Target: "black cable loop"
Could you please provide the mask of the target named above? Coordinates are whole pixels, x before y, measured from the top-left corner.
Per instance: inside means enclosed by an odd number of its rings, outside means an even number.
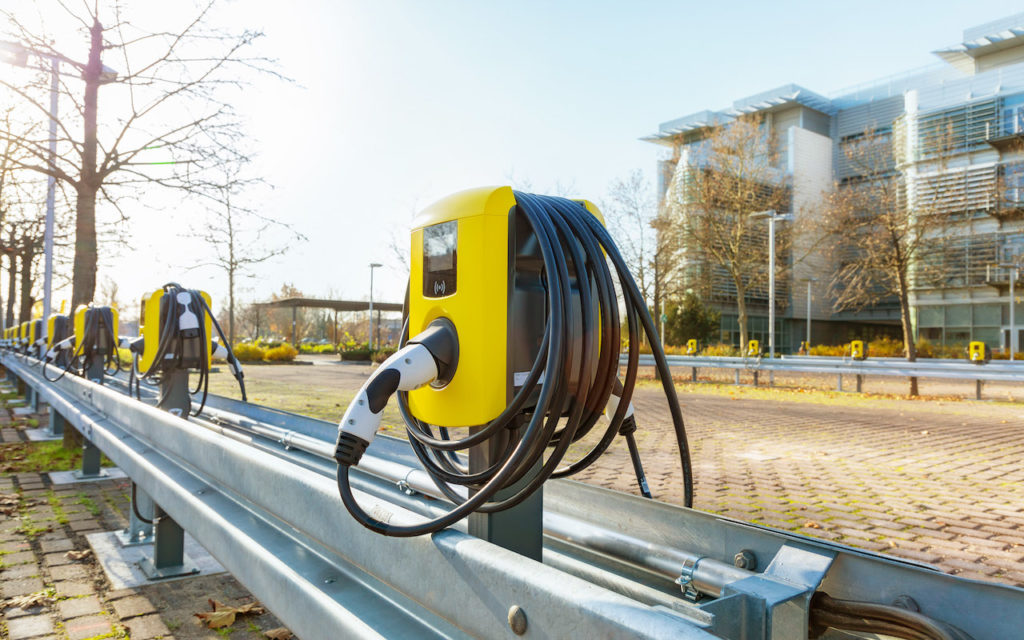
[[[360,507],[351,492],[348,465],[339,465],[338,488],[345,506],[361,524],[382,534],[403,537],[420,535],[442,529],[476,511],[487,513],[507,509],[525,500],[549,477],[563,477],[585,469],[610,447],[623,422],[638,375],[640,330],[648,335],[669,404],[680,452],[686,506],[692,506],[692,479],[685,430],[670,372],[643,298],[611,238],[601,223],[578,202],[515,192],[518,210],[530,225],[542,257],[547,319],[540,347],[526,380],[500,415],[463,438],[454,438],[448,429],[425,424],[410,413],[407,392],[397,392],[399,410],[406,423],[412,449],[439,490],[456,506],[440,518],[413,525],[393,525],[373,518]],[[600,440],[583,457],[560,468],[569,446],[587,435],[601,417],[619,380],[619,354],[622,335],[618,292],[625,300],[628,346],[626,368],[619,401]],[[488,468],[470,473],[457,453],[482,444],[520,422],[525,423],[517,441],[511,439]],[[529,476],[529,480],[512,495],[493,501],[495,495]],[[537,394],[536,405],[524,412],[528,400]],[[408,342],[408,324],[403,327],[402,346]],[[462,496],[456,487],[464,487],[470,494]],[[574,300],[578,301],[580,313],[574,313]]]

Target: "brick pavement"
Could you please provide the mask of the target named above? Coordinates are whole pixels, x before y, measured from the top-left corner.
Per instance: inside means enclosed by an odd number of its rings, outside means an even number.
[[[896,408],[862,408],[687,393],[680,397],[691,445],[695,482],[695,508],[905,558],[935,564],[949,572],[968,577],[1024,586],[1024,408],[988,407],[977,417],[963,411],[936,411],[933,403],[906,402]],[[648,386],[638,389],[635,399],[641,429],[637,438],[652,488],[657,498],[680,503],[682,488],[674,437],[661,390]],[[592,467],[576,478],[635,493],[635,481],[624,444],[618,443]]]
[[[17,510],[10,515],[0,514],[0,637],[15,640],[96,640],[100,638],[165,639],[214,639],[230,634],[235,638],[264,638],[264,631],[283,626],[272,614],[240,617],[232,626],[219,632],[203,627],[192,614],[209,610],[208,598],[234,606],[254,601],[252,596],[227,573],[153,584],[135,589],[113,590],[92,555],[78,561],[68,557],[68,551],[89,549],[85,535],[92,532],[117,530],[126,527],[129,485],[123,480],[55,486],[41,473],[3,473],[0,477],[0,494],[20,496]],[[6,409],[0,408],[0,443],[21,442],[28,419],[12,419]],[[40,604],[26,608],[13,606],[11,599],[32,594],[43,596]],[[0,465],[5,460],[0,446]]]

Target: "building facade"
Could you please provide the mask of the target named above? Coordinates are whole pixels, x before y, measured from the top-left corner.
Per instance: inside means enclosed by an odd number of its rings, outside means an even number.
[[[926,202],[932,211],[942,212],[952,223],[943,228],[942,251],[911,271],[914,335],[947,346],[978,339],[998,350],[1024,346],[1024,304],[1010,299],[1011,264],[1024,263],[1024,102],[1024,13],[965,30],[962,43],[934,52],[942,61],[926,69],[899,75],[826,96],[792,84],[737,100],[727,109],[702,111],[661,124],[656,133],[644,139],[667,148],[659,161],[659,196],[662,201],[686,183],[688,173],[700,169],[707,132],[747,114],[759,114],[776,142],[778,169],[791,187],[793,216],[813,219],[824,207],[824,192],[857,176],[846,149],[869,135],[892,146],[893,175],[900,181],[910,204]],[[795,351],[805,336],[809,305],[813,343],[834,343],[882,334],[899,336],[899,308],[896,300],[883,300],[861,311],[836,311],[827,291],[838,258],[819,252],[802,253],[797,245],[791,253],[810,256],[794,263],[777,291],[776,343],[780,352]],[[761,291],[747,296],[751,336],[766,342],[768,297]],[[710,301],[722,311],[722,340],[736,344],[735,297],[730,301],[727,287]],[[1015,324],[1011,333],[1010,304],[1015,304]],[[936,152],[936,138],[943,137],[942,154]]]

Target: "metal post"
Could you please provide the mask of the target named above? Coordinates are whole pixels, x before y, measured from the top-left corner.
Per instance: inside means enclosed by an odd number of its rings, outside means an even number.
[[[154,503],[153,508],[153,559],[145,558],[138,564],[150,581],[198,573],[198,569],[184,554],[184,531],[181,526],[162,510],[159,505]],[[187,420],[191,407],[191,397],[189,393],[189,375],[187,370],[175,369],[164,373],[161,381],[157,407]]]
[[[105,374],[103,359],[97,356],[93,356],[89,358],[86,370],[86,377],[93,382],[103,385]]]
[[[858,393],[862,392],[862,387],[863,377],[861,374],[857,374],[856,377],[856,390]]]
[[[812,279],[807,279],[807,301],[806,324],[806,343],[807,355],[811,355],[809,353],[811,345],[811,320],[812,310],[811,306],[812,298]]]
[[[48,426],[49,426],[47,435],[51,437],[62,436],[66,423],[65,418],[51,407],[49,413]]]
[[[184,550],[184,529],[156,504],[154,513],[153,528],[154,546],[152,559],[144,557],[138,564],[149,580],[156,580],[199,573],[199,569],[185,557]]]
[[[754,370],[756,371],[753,371],[753,386],[756,387],[758,386],[758,371]]]
[[[1010,298],[1009,305],[1010,341],[1009,340],[1010,351],[1009,360],[1013,361],[1015,357],[1015,352],[1018,348],[1015,321],[1015,296],[1014,292],[1015,282],[1018,276],[1018,270],[1015,266],[1012,271],[1012,275],[1009,286],[1009,294]],[[979,400],[980,398],[980,387],[979,389]]]
[[[51,313],[51,297],[53,266],[54,222],[55,212],[55,188],[56,180],[54,176],[50,175],[47,180],[46,214],[44,232],[44,270],[42,335],[46,337],[48,319]],[[56,160],[58,104],[58,89],[59,59],[53,56],[51,63],[50,112],[48,163],[51,168],[55,166]]]
[[[153,522],[155,519],[156,505],[148,494],[132,482],[132,492],[129,505],[129,525],[117,535],[118,539],[122,546],[134,546],[155,543]],[[150,521],[145,523],[137,514]]]
[[[540,562],[543,545],[543,486],[532,495],[517,506],[495,513],[472,513],[468,519],[468,530],[470,534]],[[505,431],[502,437],[496,437],[470,449],[469,460],[470,472],[478,472],[491,467],[493,460],[504,452],[507,444],[506,438],[518,439],[525,426],[521,415],[517,428]],[[494,497],[498,500],[512,495],[531,480],[541,467],[539,463],[513,486],[498,492]]]
[[[842,374],[838,374],[837,377],[837,385],[836,390],[840,392],[844,391],[843,390],[843,385]]]
[[[737,369],[734,370],[735,378],[734,382],[736,386],[740,384],[740,373],[739,369]]]
[[[101,451],[89,440],[83,437],[82,456],[82,465],[80,470],[75,471],[73,475],[77,479],[89,479],[98,478],[107,475],[101,468]]]
[[[698,380],[697,368],[693,366],[692,371],[692,382],[696,383]]]
[[[291,332],[292,336],[292,345],[297,348],[296,336],[297,314],[297,307],[292,307],[293,311],[292,316],[292,328]]]
[[[769,333],[769,346],[770,358],[774,361],[775,355],[775,224],[776,216],[774,211],[768,216],[769,228]]]

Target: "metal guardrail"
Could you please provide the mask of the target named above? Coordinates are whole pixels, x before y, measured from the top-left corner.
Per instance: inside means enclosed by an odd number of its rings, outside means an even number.
[[[102,451],[303,640],[345,637],[487,638],[516,637],[510,623],[513,606],[525,613],[525,637],[559,637],[787,639],[806,637],[810,596],[820,590],[839,598],[885,603],[910,595],[924,613],[957,625],[978,640],[1013,637],[1024,625],[1024,590],[956,578],[922,565],[569,481],[551,481],[545,485],[545,546],[542,564],[465,534],[463,526],[412,539],[385,538],[366,530],[349,517],[337,498],[332,457],[335,424],[211,395],[202,418],[185,420],[128,397],[116,380],[109,387],[68,375],[54,384],[42,379],[36,361],[2,353],[0,362]],[[441,511],[430,482],[414,470],[415,460],[406,442],[384,437],[375,440],[353,478],[359,500],[378,515],[399,523]],[[742,557],[749,570],[733,567],[735,557]]]
[[[1024,382],[1024,362],[994,361],[983,364],[975,364],[965,360],[931,359],[909,362],[905,359],[895,358],[870,358],[863,360],[854,360],[849,358],[810,356],[785,356],[774,359],[760,358],[670,355],[666,357],[670,368],[690,368],[692,380],[697,381],[697,370],[702,369],[728,369],[736,372],[735,383],[740,384],[739,374],[744,371],[753,373],[755,385],[761,372],[775,372],[829,374],[837,376],[837,390],[843,391],[843,376],[855,375],[857,392],[861,391],[863,379],[868,376],[893,377],[911,377],[969,381],[975,381],[976,398],[981,399],[982,381]],[[642,354],[639,359],[640,366],[654,366],[654,357],[649,354]],[[620,355],[620,364],[626,364],[626,355]]]

